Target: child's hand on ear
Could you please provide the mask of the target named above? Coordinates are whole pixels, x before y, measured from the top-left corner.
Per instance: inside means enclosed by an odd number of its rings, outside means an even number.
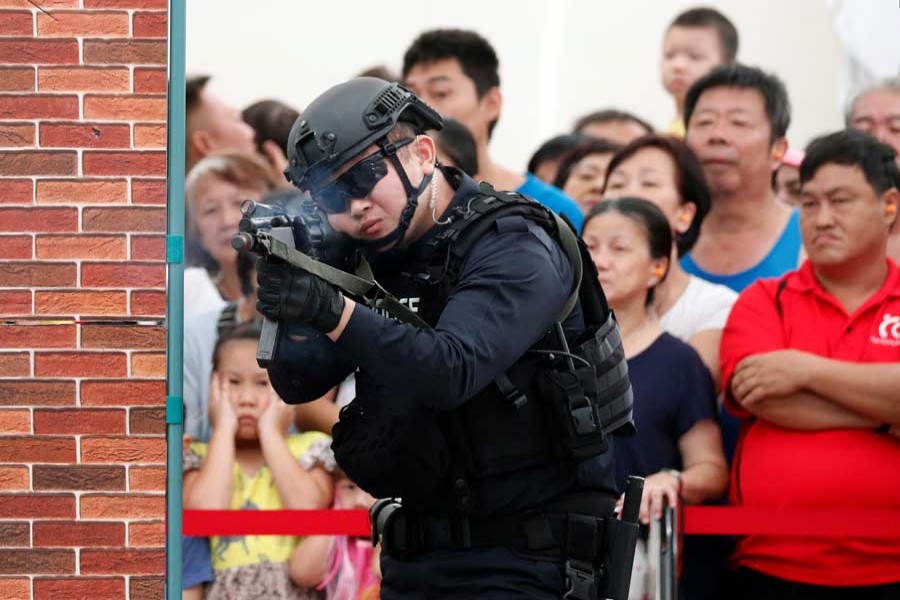
[[[209,404],[210,420],[214,429],[219,430],[225,430],[230,431],[233,435],[237,430],[238,424],[238,420],[230,401],[230,386],[229,381],[217,372],[214,372],[210,383]]]
[[[259,427],[260,435],[267,434],[275,434],[284,436],[289,426],[293,421],[294,417],[294,407],[283,402],[274,390],[270,387],[269,394],[268,403],[259,420]]]

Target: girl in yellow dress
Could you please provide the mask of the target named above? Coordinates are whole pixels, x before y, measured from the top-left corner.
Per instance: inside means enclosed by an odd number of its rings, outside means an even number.
[[[288,435],[288,428],[293,419],[293,408],[281,401],[270,385],[267,371],[258,366],[255,358],[260,327],[250,322],[223,333],[214,350],[212,379],[210,389],[210,414],[212,432],[209,443],[192,443],[185,455],[183,488],[185,509],[234,510],[326,509],[332,505],[333,482],[329,472],[335,467],[329,437],[319,432]],[[303,600],[322,596],[313,588],[301,588],[292,581],[288,571],[288,561],[300,542],[300,538],[285,536],[217,536],[209,539],[215,579],[206,592],[206,599],[223,600],[257,598]],[[328,568],[323,557],[323,570]]]

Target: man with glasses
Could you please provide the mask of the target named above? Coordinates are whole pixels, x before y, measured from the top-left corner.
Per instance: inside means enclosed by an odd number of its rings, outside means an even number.
[[[578,299],[580,269],[561,245],[565,226],[537,203],[476,183],[459,170],[437,164],[434,140],[423,131],[441,129],[441,116],[404,87],[373,78],[358,78],[333,87],[314,100],[297,120],[289,138],[287,178],[310,195],[335,230],[350,238],[366,257],[379,284],[412,311],[378,313],[321,278],[282,262],[259,261],[259,310],[270,318],[313,327],[333,343],[331,349],[356,371],[357,395],[334,428],[334,450],[340,465],[354,481],[376,497],[402,499],[377,503],[372,520],[382,546],[383,598],[558,598],[570,590],[573,598],[593,598],[602,585],[598,574],[621,570],[602,556],[604,533],[619,526],[610,517],[617,495],[606,434],[630,422],[630,391],[618,334],[597,284],[593,305]],[[605,385],[586,374],[615,409],[603,420],[597,411],[586,416],[568,438],[556,431],[554,409],[569,410],[565,401],[551,407],[546,397],[565,397],[560,385],[541,375],[566,362],[605,377]],[[287,359],[272,366],[273,382],[302,379],[304,370],[319,368]],[[573,406],[594,408],[578,380],[569,380]],[[602,337],[604,351],[586,359],[579,354],[586,341]],[[606,328],[587,328],[599,315]],[[584,279],[596,278],[586,261]],[[277,390],[290,401],[290,390]]]

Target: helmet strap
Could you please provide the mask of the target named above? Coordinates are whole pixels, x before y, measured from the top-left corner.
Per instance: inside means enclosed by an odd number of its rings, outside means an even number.
[[[390,233],[378,239],[369,241],[357,240],[358,244],[368,250],[376,250],[394,242],[400,243],[410,225],[418,205],[418,197],[427,190],[433,176],[433,172],[423,177],[418,186],[413,186],[401,162],[394,151],[389,150],[390,145],[384,137],[377,144],[386,150],[385,155],[394,167],[399,177],[407,195],[406,205],[402,213],[397,227]]]

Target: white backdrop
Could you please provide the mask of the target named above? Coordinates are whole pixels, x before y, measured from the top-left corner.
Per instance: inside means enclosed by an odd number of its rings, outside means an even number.
[[[489,39],[499,54],[504,108],[491,145],[494,156],[512,168],[522,169],[531,153],[546,138],[569,129],[575,118],[588,111],[615,106],[632,111],[663,128],[674,114],[672,104],[659,83],[658,68],[661,40],[666,26],[679,11],[701,3],[687,0],[396,0],[323,0],[189,0],[187,11],[187,73],[214,75],[214,88],[239,108],[264,97],[278,98],[300,109],[323,89],[379,62],[399,71],[403,51],[420,31],[436,27],[473,28]],[[844,93],[844,55],[832,26],[832,4],[826,0],[714,0],[705,4],[718,8],[736,23],[740,36],[739,60],[777,73],[786,82],[794,109],[789,137],[792,145],[801,145],[819,133],[841,127]],[[900,14],[894,0],[885,2],[894,15]]]

